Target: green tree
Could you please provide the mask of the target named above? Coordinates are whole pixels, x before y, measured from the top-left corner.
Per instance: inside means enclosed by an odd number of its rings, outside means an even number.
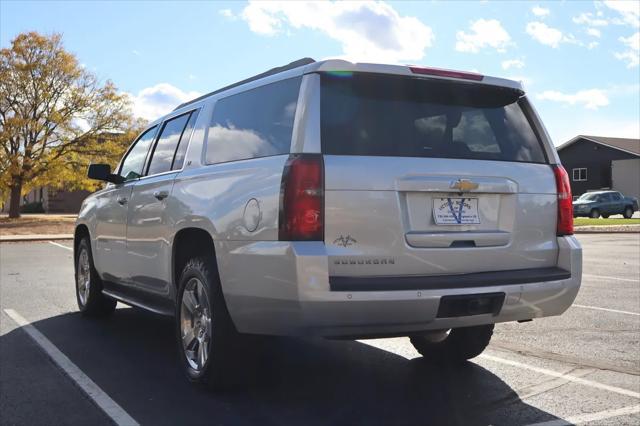
[[[21,196],[36,187],[47,186],[54,188],[92,188],[94,184],[85,178],[85,167],[92,159],[107,160],[114,163],[132,139],[132,134],[141,125],[132,119],[128,96],[119,93],[112,82],[100,83],[95,75],[79,64],[75,56],[64,49],[61,35],[44,36],[34,32],[20,34],[12,40],[10,48],[0,49],[0,196],[10,195],[9,217],[19,217],[19,204]]]

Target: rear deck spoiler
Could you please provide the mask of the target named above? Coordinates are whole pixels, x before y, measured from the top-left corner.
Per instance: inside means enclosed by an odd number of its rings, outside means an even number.
[[[292,62],[283,66],[273,68],[269,70],[232,84],[208,93],[180,105],[173,110],[175,111],[186,106],[197,102],[210,96],[253,81],[272,75],[296,68],[311,64],[316,62],[315,60],[309,57],[305,57]]]

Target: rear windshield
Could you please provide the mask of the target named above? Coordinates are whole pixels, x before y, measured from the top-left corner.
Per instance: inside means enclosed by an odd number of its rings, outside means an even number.
[[[321,77],[321,133],[323,153],[334,155],[425,157],[491,160],[542,163],[546,161],[541,145],[519,101],[521,93],[512,89],[492,87],[476,84],[438,81],[406,77],[357,73],[335,74],[323,73]]]

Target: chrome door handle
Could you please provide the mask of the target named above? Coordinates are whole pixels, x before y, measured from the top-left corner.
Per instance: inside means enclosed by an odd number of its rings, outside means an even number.
[[[168,197],[168,192],[166,191],[157,191],[153,193],[153,195],[156,199],[161,200],[166,199],[164,198]]]
[[[121,205],[123,205],[127,204],[128,201],[126,197],[119,197],[118,199],[117,197],[117,202]]]

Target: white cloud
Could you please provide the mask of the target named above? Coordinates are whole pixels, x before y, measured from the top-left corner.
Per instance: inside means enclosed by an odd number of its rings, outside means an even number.
[[[573,34],[570,33],[565,36],[563,36],[562,41],[564,43],[574,44],[580,46],[584,47],[585,45],[586,44],[576,38]]]
[[[136,56],[140,56],[140,52],[134,49],[135,50],[133,50],[130,52]]]
[[[287,33],[293,29],[310,29],[319,31],[341,43],[344,57],[353,60],[387,62],[399,62],[403,60],[419,60],[424,57],[426,49],[432,45],[434,35],[432,29],[413,16],[402,16],[389,4],[382,2],[291,2],[283,1],[265,2],[251,1],[243,10],[241,15],[252,31],[261,35],[272,36],[283,32]]]
[[[589,35],[600,38],[601,36],[601,32],[599,29],[593,28],[587,28],[586,32]]]
[[[196,91],[185,92],[178,88],[167,83],[159,83],[154,86],[143,89],[136,95],[129,94],[133,105],[133,112],[135,116],[149,120],[154,120],[170,112],[177,106],[182,103],[193,99],[201,95]]]
[[[457,42],[455,47],[457,51],[466,52],[477,53],[483,48],[493,48],[500,52],[504,52],[509,45],[513,44],[510,36],[498,20],[493,19],[491,20],[480,19],[471,23],[470,32],[458,31],[456,35]]]
[[[621,41],[630,48],[636,51],[636,52],[640,51],[640,32],[636,32],[636,33],[632,35],[627,38],[621,37],[619,40]]]
[[[597,16],[590,12],[584,12],[579,15],[572,18],[572,21],[577,24],[582,24],[587,25],[593,27],[604,26],[608,26],[609,22],[601,17],[601,12],[599,12]]]
[[[627,67],[630,68],[637,67],[640,63],[640,32],[636,32],[636,33],[626,38],[621,36],[619,39],[627,48],[624,52],[615,52],[614,55],[617,59],[627,61]]]
[[[523,60],[517,59],[510,59],[512,60],[508,60],[502,61],[501,65],[503,69],[507,70],[511,68],[523,68],[525,64]]]
[[[573,106],[577,104],[581,105],[585,108],[594,110],[609,104],[609,99],[606,90],[598,89],[589,89],[587,90],[581,90],[573,94],[550,90],[541,93],[537,95],[537,99],[562,103]]]
[[[563,35],[561,31],[557,29],[548,26],[544,23],[540,22],[529,22],[526,27],[526,32],[533,38],[542,44],[557,48],[563,40]]]
[[[640,28],[640,4],[637,0],[625,1],[615,1],[607,0],[603,3],[611,9],[614,10],[620,14],[622,19],[622,23],[629,25],[636,28]]]
[[[559,97],[555,91],[553,95],[546,94],[541,98],[548,98],[559,99],[556,105],[550,105],[551,102],[545,101],[546,105],[540,105],[539,110],[553,141],[557,145],[567,141],[579,134],[596,135],[615,137],[640,138],[640,121],[636,116],[638,111],[635,107],[640,91],[640,85],[637,81],[633,83],[612,84],[595,90],[594,96],[584,95],[587,90],[579,91],[575,93],[560,93]],[[626,106],[622,108],[599,108],[585,109],[589,101],[593,104],[604,103],[605,98],[613,106]],[[604,97],[600,96],[604,93]]]
[[[230,20],[235,20],[238,18],[237,17],[233,12],[231,9],[222,9],[217,12],[222,16]]]
[[[584,25],[591,27],[599,27],[606,26],[610,24],[619,25],[628,25],[636,28],[640,28],[640,3],[636,0],[606,0],[603,2],[596,1],[595,6],[597,10],[595,14],[591,12],[584,12],[572,18],[574,23]],[[618,14],[614,17],[607,16],[603,13],[603,9],[616,12]]]
[[[596,41],[592,41],[587,44],[587,48],[590,50],[596,48],[599,44],[600,43]]]
[[[550,46],[557,49],[561,43],[573,44],[584,47],[585,45],[582,41],[578,40],[573,34],[569,33],[565,35],[559,30],[549,26],[541,22],[529,22],[526,27],[526,32],[534,39],[542,44]]]
[[[549,15],[550,14],[550,10],[546,8],[541,7],[537,5],[536,4],[531,10],[534,15],[538,17],[544,17]]]
[[[284,5],[264,2],[264,3],[251,2],[243,10],[241,14],[242,18],[249,24],[250,30],[259,34],[272,36],[278,33],[282,24],[281,18],[275,16],[282,11]]]

